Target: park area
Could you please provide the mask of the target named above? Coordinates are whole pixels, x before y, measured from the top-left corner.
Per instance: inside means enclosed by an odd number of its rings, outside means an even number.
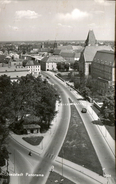
[[[69,128],[63,145],[59,153],[59,156],[70,161],[85,167],[86,168],[90,170],[99,174],[99,175],[103,175],[103,173],[101,165],[95,151],[90,139],[84,125],[80,116],[74,105],[72,105],[71,108],[71,116]]]

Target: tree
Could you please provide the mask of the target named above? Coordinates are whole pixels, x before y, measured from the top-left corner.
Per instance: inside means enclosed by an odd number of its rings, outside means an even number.
[[[80,78],[76,77],[75,79],[74,77],[74,87],[77,89],[81,88],[80,87]]]
[[[115,112],[114,101],[114,97],[112,96],[105,96],[103,100],[103,105],[100,112],[103,117],[104,118],[109,119],[111,121],[111,125],[114,125],[115,117]]]
[[[58,72],[59,71],[61,70],[61,62],[58,62],[57,65]]]
[[[5,164],[5,159],[8,159],[9,158],[9,154],[6,147],[7,147],[7,139],[9,132],[8,128],[7,128],[5,119],[2,119],[4,118],[0,116],[0,166],[6,165]]]
[[[68,70],[69,72],[69,63],[65,63],[65,66],[64,66],[67,72]]]
[[[0,116],[4,118],[4,120],[8,119],[11,124],[10,128],[14,129],[16,133],[16,131],[22,132],[22,130],[23,124],[27,114],[31,116],[39,117],[41,122],[37,122],[41,124],[42,124],[43,120],[47,128],[49,128],[51,120],[52,120],[55,115],[55,103],[57,98],[56,91],[46,80],[46,82],[42,81],[40,77],[34,78],[31,74],[24,77],[19,78],[18,82],[13,82],[11,83],[8,78],[4,77],[0,78],[1,93],[0,92],[1,97],[0,102],[1,107]],[[3,86],[1,84],[5,84],[4,83],[7,85]]]
[[[79,61],[75,61],[73,67],[75,68],[73,69],[79,71]]]
[[[86,99],[89,95],[90,97],[90,89],[86,87],[82,88],[81,87],[81,91],[80,89],[82,96]]]

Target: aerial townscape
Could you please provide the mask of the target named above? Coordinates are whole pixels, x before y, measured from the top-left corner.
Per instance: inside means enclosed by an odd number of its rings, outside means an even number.
[[[50,0],[18,1],[0,0],[0,24],[2,25],[0,31],[0,184],[97,184],[116,184],[115,159],[115,56],[115,42],[113,33],[115,12],[114,9],[114,1],[96,0],[85,1],[75,0],[70,1],[68,0]]]

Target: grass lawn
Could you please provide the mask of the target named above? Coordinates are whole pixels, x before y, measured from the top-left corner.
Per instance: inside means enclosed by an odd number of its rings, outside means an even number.
[[[84,125],[80,116],[74,105],[72,105],[71,108],[71,116],[69,128],[68,132],[63,145],[60,151],[59,156],[64,158],[80,165],[85,165],[83,166],[101,175],[103,175],[102,168],[97,156],[90,139]]]
[[[54,172],[51,172],[47,181],[46,184],[55,184],[53,183],[60,184],[75,184],[75,183],[71,181],[66,178],[65,178],[59,174]]]
[[[69,81],[70,80],[70,77],[68,75],[70,72],[59,72],[59,74],[56,75],[60,76],[62,79],[64,79],[65,81]],[[60,74],[60,75],[59,75]],[[60,75],[61,75],[61,76]]]
[[[29,144],[33,145],[37,146],[35,145],[39,145],[43,138],[43,136],[32,136],[30,137],[23,137],[22,139],[29,143]]]
[[[115,141],[116,138],[115,135],[115,126],[106,125],[103,121],[103,125],[105,126],[109,133]],[[95,111],[98,116],[99,116],[100,111],[96,108],[97,107],[92,106],[93,110]]]

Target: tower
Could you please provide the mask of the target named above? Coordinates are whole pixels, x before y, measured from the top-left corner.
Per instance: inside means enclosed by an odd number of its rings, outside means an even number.
[[[95,46],[97,42],[97,41],[94,34],[93,30],[89,30],[89,32],[87,38],[85,42],[85,46]]]

